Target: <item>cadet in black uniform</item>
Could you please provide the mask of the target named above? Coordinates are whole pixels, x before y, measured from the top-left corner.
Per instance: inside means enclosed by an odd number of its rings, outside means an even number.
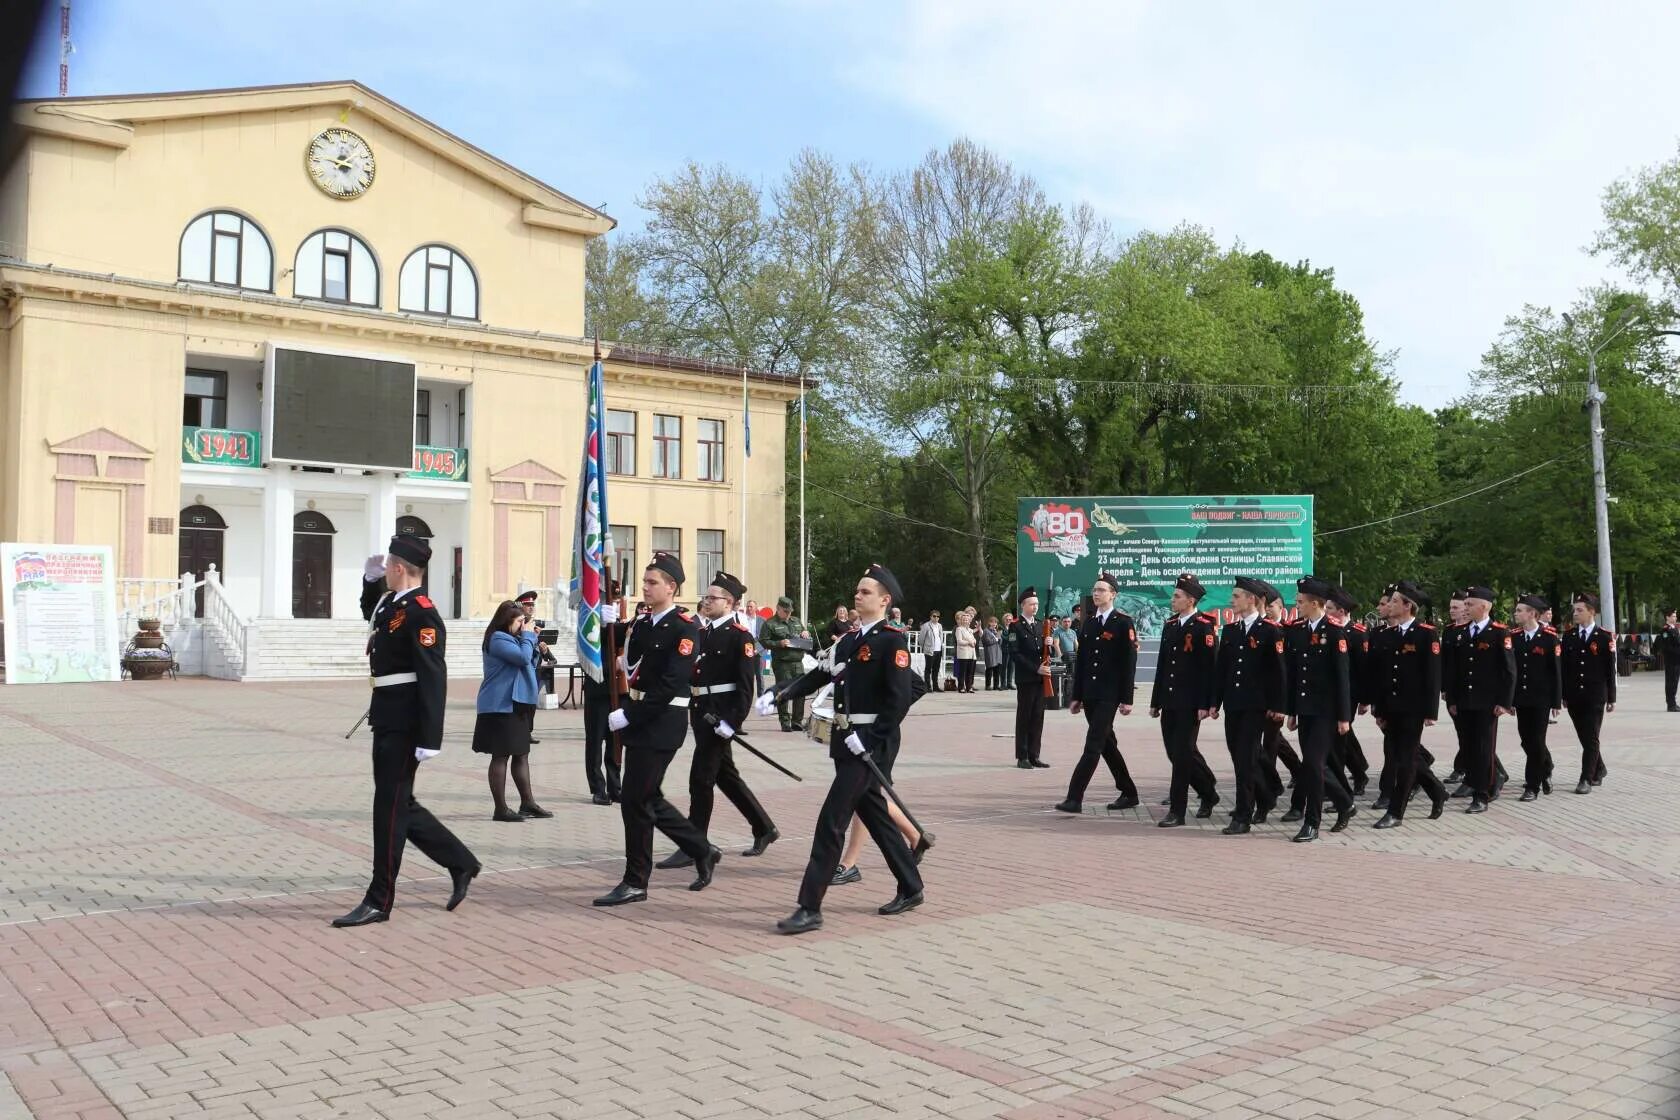
[[[1020,616],[1010,626],[1015,638],[1009,655],[1014,659],[1016,692],[1015,751],[1018,768],[1048,768],[1040,757],[1043,725],[1046,703],[1045,686],[1050,674],[1049,666],[1045,663],[1042,625],[1037,616],[1039,601],[1035,588],[1029,587],[1022,591],[1019,598]]]
[[[1088,725],[1083,752],[1074,769],[1066,799],[1054,807],[1068,813],[1082,813],[1082,798],[1100,757],[1108,766],[1122,795],[1108,806],[1112,811],[1135,807],[1140,801],[1113,732],[1114,714],[1130,715],[1134,698],[1138,639],[1133,619],[1112,605],[1119,583],[1111,573],[1100,574],[1091,592],[1092,608],[1081,624],[1068,709],[1073,716],[1084,712]]]
[[[1365,715],[1369,707],[1369,659],[1370,635],[1364,623],[1355,618],[1359,603],[1343,588],[1337,585],[1328,612],[1331,621],[1344,629],[1349,645],[1350,681],[1357,715]],[[1362,795],[1368,787],[1369,763],[1355,730],[1351,726],[1348,732],[1338,736],[1332,750],[1332,770],[1355,797]]]
[[[1661,657],[1664,667],[1666,712],[1680,712],[1680,705],[1677,701],[1677,691],[1680,687],[1680,616],[1673,607],[1664,611],[1664,625],[1653,643],[1655,652]]]
[[[899,746],[901,722],[912,700],[910,658],[905,630],[884,620],[889,606],[902,605],[901,587],[890,571],[876,563],[859,579],[854,598],[860,625],[839,637],[826,667],[819,666],[784,687],[763,693],[754,708],[762,715],[773,713],[777,699],[812,694],[831,681],[835,683],[830,752],[836,772],[816,825],[811,852],[794,913],[777,924],[778,931],[792,935],[822,928],[821,905],[840,860],[847,827],[854,814],[860,817],[898,882],[894,899],[879,908],[880,915],[895,915],[923,904],[923,885],[911,849],[888,813],[886,797],[862,757],[867,753],[889,782]]]
[[[621,759],[614,758],[608,721],[612,708],[610,687],[605,675],[619,672],[616,664],[603,664],[603,680],[596,681],[585,673],[582,684],[582,699],[585,741],[584,761],[587,781],[594,805],[606,806],[621,800]],[[603,632],[610,630],[615,637],[611,648],[621,652],[627,625],[618,618],[618,601],[623,595],[618,581],[610,581],[608,594],[600,609]],[[603,639],[602,649],[604,657],[609,644]]]
[[[1431,771],[1432,762],[1420,743],[1423,729],[1434,724],[1439,716],[1441,640],[1437,629],[1417,619],[1419,609],[1428,610],[1431,601],[1413,581],[1401,581],[1386,588],[1383,600],[1389,624],[1373,638],[1371,654],[1371,706],[1375,721],[1384,734],[1385,773],[1392,775],[1386,810],[1374,828],[1385,829],[1400,826],[1415,788],[1422,788],[1432,800],[1431,820],[1442,816],[1448,792]]]
[[[1281,716],[1285,706],[1284,642],[1281,631],[1260,612],[1268,585],[1252,577],[1238,577],[1230,600],[1236,619],[1225,627],[1219,643],[1211,717],[1218,720],[1221,707],[1226,713],[1225,737],[1235,771],[1236,803],[1232,818],[1223,832],[1228,835],[1247,834],[1258,811],[1257,807],[1276,797],[1268,793],[1262,769],[1262,740],[1273,716]]]
[[[1543,792],[1550,795],[1553,764],[1547,743],[1549,721],[1560,711],[1562,693],[1561,642],[1554,628],[1540,624],[1540,616],[1547,608],[1547,602],[1536,594],[1520,597],[1514,612],[1518,625],[1512,634],[1516,667],[1515,709],[1521,745],[1526,758],[1524,788],[1520,801],[1534,801]]]
[[[1604,715],[1615,710],[1617,684],[1615,653],[1616,636],[1597,624],[1599,601],[1595,595],[1579,592],[1574,598],[1574,625],[1564,632],[1562,647],[1563,699],[1582,747],[1582,768],[1575,794],[1589,794],[1592,786],[1600,785],[1607,774],[1601,755],[1600,734]]]
[[[1510,633],[1502,624],[1488,618],[1494,593],[1483,585],[1466,588],[1467,622],[1457,631],[1454,653],[1447,663],[1450,673],[1442,685],[1457,727],[1465,779],[1473,798],[1466,812],[1483,813],[1496,793],[1494,742],[1498,717],[1512,711],[1516,672],[1514,648]]]
[[[1466,753],[1466,736],[1460,726],[1461,721],[1445,692],[1454,678],[1453,660],[1459,648],[1459,636],[1467,621],[1467,590],[1460,588],[1451,593],[1448,606],[1449,620],[1441,635],[1441,682],[1444,702],[1448,704],[1449,716],[1454,726],[1456,747],[1453,766],[1445,784],[1454,791],[1449,795],[1453,798],[1471,796],[1471,791],[1466,780],[1468,761]]]
[[[689,706],[692,668],[699,633],[693,617],[673,602],[685,575],[679,559],[658,552],[643,574],[642,591],[649,613],[639,617],[629,626],[624,655],[630,679],[630,694],[609,716],[609,729],[621,731],[624,753],[621,808],[626,840],[626,864],[623,879],[611,892],[593,901],[598,907],[645,901],[652,864],[653,833],[656,826],[696,863],[696,877],[688,889],[698,891],[709,885],[722,853],[663,797],[662,782],[673,757],[686,738],[687,724],[683,711]]]
[[[1350,728],[1353,706],[1345,633],[1326,618],[1323,610],[1334,588],[1329,582],[1314,576],[1297,581],[1297,604],[1301,616],[1285,630],[1287,678],[1286,705],[1291,730],[1299,726],[1302,761],[1297,793],[1302,797],[1303,824],[1294,842],[1309,842],[1317,839],[1322,802],[1327,794],[1339,813],[1331,832],[1344,831],[1355,810],[1350,796],[1335,781],[1326,785],[1326,765],[1333,738]]]
[[[1253,823],[1263,823],[1285,790],[1285,784],[1277,773],[1277,765],[1281,762],[1289,776],[1288,786],[1292,788],[1299,785],[1300,759],[1294,748],[1282,733],[1286,717],[1280,707],[1268,721],[1262,742],[1262,777],[1267,793],[1266,799],[1258,801]],[[1265,616],[1282,633],[1287,624],[1280,593],[1270,583],[1265,583]]]
[[[405,844],[411,840],[421,852],[450,872],[453,887],[446,909],[458,907],[481,866],[471,851],[412,796],[418,763],[441,751],[447,680],[444,625],[434,605],[420,588],[420,574],[430,561],[430,550],[422,538],[394,537],[390,543],[383,581],[389,591],[375,594],[368,648],[374,690],[369,710],[373,741],[373,873],[363,903],[331,924],[344,928],[386,921],[394,902],[395,885]],[[366,579],[363,596],[365,605],[375,581]]]
[[[1158,823],[1158,827],[1175,827],[1184,825],[1189,787],[1195,785],[1200,801],[1197,817],[1210,818],[1219,798],[1213,774],[1197,745],[1200,723],[1213,713],[1216,682],[1217,651],[1216,621],[1213,615],[1198,612],[1197,606],[1207,592],[1193,573],[1180,574],[1170,600],[1174,615],[1162,627],[1161,646],[1150,701],[1150,717],[1160,719],[1163,742],[1172,769],[1168,812]]]
[[[724,793],[749,824],[755,841],[741,855],[756,857],[780,836],[772,820],[742,778],[733,760],[730,737],[743,727],[757,692],[757,648],[751,633],[737,621],[735,609],[746,587],[728,572],[718,571],[701,604],[701,630],[692,674],[690,720],[696,741],[689,777],[689,819],[700,832],[707,833],[712,812],[714,787]],[[687,867],[694,861],[681,849],[655,866],[662,868]],[[706,714],[715,715],[720,722],[716,727],[705,721]]]

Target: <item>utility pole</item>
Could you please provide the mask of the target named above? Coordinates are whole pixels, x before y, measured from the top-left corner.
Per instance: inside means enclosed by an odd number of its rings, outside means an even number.
[[[1598,354],[1621,334],[1637,305],[1629,305],[1610,323],[1610,330],[1606,337],[1588,352],[1588,405],[1593,471],[1600,603],[1602,623],[1613,633],[1617,632],[1618,622],[1613,583],[1603,436],[1602,403],[1606,399],[1599,386],[1596,361]],[[1565,324],[1573,327],[1573,320],[1565,314]]]

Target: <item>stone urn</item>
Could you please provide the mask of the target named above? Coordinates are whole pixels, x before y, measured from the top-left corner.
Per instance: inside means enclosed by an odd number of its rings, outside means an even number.
[[[123,666],[134,680],[159,680],[168,673],[173,666],[174,660],[173,653],[161,632],[161,620],[154,618],[142,618],[137,621],[137,632],[129,642],[122,659]]]

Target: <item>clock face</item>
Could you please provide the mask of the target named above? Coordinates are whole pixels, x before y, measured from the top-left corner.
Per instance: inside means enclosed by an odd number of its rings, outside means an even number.
[[[369,189],[375,177],[375,161],[370,146],[361,136],[345,128],[333,127],[321,132],[310,141],[305,154],[306,168],[311,179],[324,193],[337,198],[350,199],[358,197]]]

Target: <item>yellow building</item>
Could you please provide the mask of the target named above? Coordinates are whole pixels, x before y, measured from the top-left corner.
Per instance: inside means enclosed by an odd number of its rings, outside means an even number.
[[[587,368],[593,345],[583,337],[585,245],[614,221],[359,85],[355,82],[26,102],[12,108],[26,143],[0,190],[0,540],[112,544],[122,579],[162,581],[217,566],[225,603],[246,620],[357,619],[362,563],[397,531],[427,536],[434,554],[427,585],[448,618],[481,617],[520,588],[562,585],[569,576]],[[748,376],[754,454],[742,455],[743,379],[738,369],[606,347],[610,514],[626,571],[639,571],[655,548],[679,552],[691,576],[687,599],[719,565],[738,572],[762,601],[784,590],[784,410],[799,388],[782,377]]]

